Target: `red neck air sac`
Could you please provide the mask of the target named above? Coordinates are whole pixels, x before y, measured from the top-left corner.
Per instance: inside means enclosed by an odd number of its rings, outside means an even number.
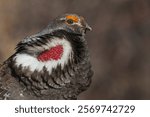
[[[57,46],[50,48],[50,49],[43,52],[39,54],[39,56],[37,58],[38,60],[44,62],[44,61],[53,60],[59,60],[61,57],[63,53],[63,46],[61,45],[57,45]]]

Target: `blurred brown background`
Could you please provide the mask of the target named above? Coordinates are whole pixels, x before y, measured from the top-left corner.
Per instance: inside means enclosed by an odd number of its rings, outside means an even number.
[[[91,60],[94,72],[95,72],[92,84],[88,91],[81,94],[79,99],[150,99],[150,32],[150,0],[0,0],[0,64],[11,55],[14,51],[15,46],[19,41],[25,37],[33,34],[39,31],[43,28],[48,24],[50,20],[61,14],[66,13],[76,13],[84,16],[87,21],[93,29],[93,31],[88,33],[86,37],[88,41],[91,55]]]

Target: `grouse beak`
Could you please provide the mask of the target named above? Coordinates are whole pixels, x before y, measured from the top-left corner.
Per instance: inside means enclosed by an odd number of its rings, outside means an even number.
[[[84,35],[85,35],[87,31],[92,31],[92,28],[86,23],[84,30]]]
[[[92,29],[87,23],[86,26],[85,30],[90,31],[92,31]]]

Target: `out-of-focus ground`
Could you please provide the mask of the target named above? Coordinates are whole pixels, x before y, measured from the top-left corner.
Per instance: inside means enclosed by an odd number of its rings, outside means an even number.
[[[76,13],[84,16],[89,24],[94,30],[86,35],[88,42],[91,55],[91,60],[94,72],[93,81],[91,86],[88,91],[81,94],[79,99],[150,99],[150,0],[0,0],[0,64],[11,55],[14,51],[15,46],[19,41],[25,37],[33,34],[39,31],[43,28],[48,24],[50,20],[61,14],[66,13]]]

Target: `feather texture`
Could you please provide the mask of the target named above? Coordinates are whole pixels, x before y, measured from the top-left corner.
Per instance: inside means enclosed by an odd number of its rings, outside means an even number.
[[[91,66],[89,58],[89,54],[88,50],[87,43],[84,37],[86,30],[86,23],[83,18],[80,18],[80,16],[73,14],[67,14],[57,18],[49,24],[47,28],[36,34],[26,38],[19,43],[16,48],[16,52],[9,58],[0,66],[0,99],[76,99],[79,94],[84,91],[90,86],[91,82],[91,78],[94,72],[91,70]],[[38,58],[42,53],[58,46],[60,45],[63,49],[61,57],[58,59],[47,59],[46,61],[42,61]],[[78,22],[69,25],[65,23],[69,15],[79,18]],[[53,49],[54,53],[58,49]]]

